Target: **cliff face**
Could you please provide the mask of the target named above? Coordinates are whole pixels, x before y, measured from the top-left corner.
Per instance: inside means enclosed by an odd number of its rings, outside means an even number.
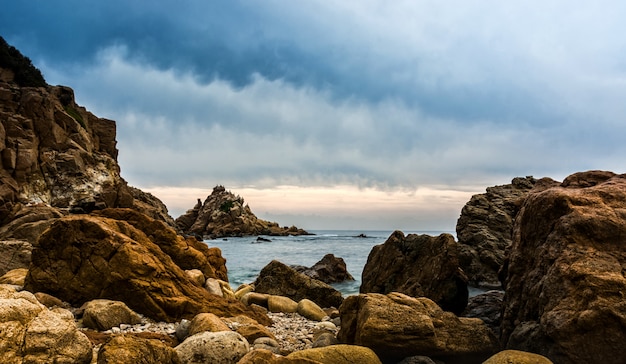
[[[275,235],[307,235],[307,232],[294,226],[290,227],[281,227],[276,223],[258,219],[241,197],[235,195],[228,191],[222,186],[216,186],[213,190],[212,194],[208,196],[204,203],[199,200],[193,209],[188,210],[185,214],[176,219],[177,228],[184,233],[213,238],[217,237],[234,236]]]
[[[73,90],[68,87],[47,85],[37,87],[27,86],[15,79],[20,70],[2,65],[7,63],[3,52],[0,71],[0,226],[9,223],[19,215],[22,208],[30,206],[45,206],[62,212],[86,212],[107,207],[125,207],[132,208],[164,221],[173,227],[174,223],[162,202],[156,203],[152,197],[131,189],[121,177],[117,157],[115,121],[97,117],[75,102]],[[22,56],[18,53],[11,55],[10,63]]]

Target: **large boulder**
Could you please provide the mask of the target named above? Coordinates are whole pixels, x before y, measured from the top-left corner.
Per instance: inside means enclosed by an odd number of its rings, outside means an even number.
[[[491,290],[469,298],[468,305],[461,316],[481,319],[494,333],[496,337],[500,337],[501,314],[503,309],[503,303],[504,291]]]
[[[421,355],[454,361],[463,360],[464,363],[480,363],[498,350],[498,343],[496,338],[487,326],[479,319],[467,318],[460,318],[449,312],[444,311],[431,300],[427,298],[416,298],[395,292],[386,295],[370,293],[347,297],[340,308],[341,326],[338,336],[339,342],[370,347],[383,362],[396,362],[406,357]]]
[[[176,231],[160,220],[156,220],[134,210],[118,208],[120,209],[106,209],[93,213],[98,216],[102,216],[126,222],[142,232],[166,254],[173,260],[175,264],[184,270],[198,269],[202,271],[206,278],[216,278],[221,280],[228,281],[226,261],[222,256],[220,248],[214,247],[210,248],[204,243],[199,241],[192,237],[183,237],[177,234]]]
[[[80,305],[87,301],[100,298],[122,301],[137,312],[156,320],[172,322],[184,318],[191,318],[200,312],[211,312],[220,316],[249,315],[261,323],[270,324],[268,318],[235,301],[230,301],[209,293],[189,280],[182,269],[156,244],[142,231],[129,222],[99,216],[71,215],[58,220],[41,236],[33,252],[31,265],[24,287],[33,292],[45,292],[73,304]],[[160,241],[161,245],[174,249],[174,245]],[[158,232],[154,232],[153,239],[161,237]]]
[[[314,279],[316,279],[328,284],[333,283],[347,281],[354,281],[353,277],[347,270],[345,261],[341,257],[336,257],[332,254],[326,254],[322,259],[310,267],[298,266],[293,266],[294,269]]]
[[[72,313],[60,308],[50,310],[37,301],[34,295],[26,291],[17,292],[12,286],[0,285],[0,356],[5,363],[90,363],[92,356],[92,350],[90,341],[84,334],[77,329]]]
[[[177,228],[185,234],[212,238],[229,236],[283,235],[307,235],[307,232],[294,226],[290,227],[281,227],[276,223],[263,220],[258,218],[240,196],[236,196],[222,186],[216,186],[202,205],[199,199],[197,204],[183,215],[176,219]]]
[[[471,285],[492,288],[500,288],[498,272],[504,261],[506,249],[511,245],[513,223],[516,215],[525,197],[537,182],[535,178],[529,177],[517,177],[512,180],[511,184],[488,187],[486,193],[473,195],[463,208],[456,226],[457,239],[460,245],[460,263],[469,280]]]
[[[178,364],[182,363],[174,349],[158,340],[154,339],[146,339],[128,335],[117,335],[112,337],[102,345],[98,352],[97,363],[102,364],[139,363],[156,364]]]
[[[343,300],[341,293],[329,285],[320,281],[311,278],[276,260],[273,260],[261,270],[254,284],[255,288],[255,292],[288,297],[297,302],[306,298],[313,301],[323,308],[335,307],[339,307]]]
[[[623,271],[626,266],[626,175],[600,171],[576,173],[566,178],[559,186],[531,192],[526,199],[516,220],[510,256],[503,272],[506,276],[502,333],[502,341],[508,348],[534,352],[545,356],[557,363],[624,363],[623,348],[626,341],[626,278]]]
[[[384,244],[373,247],[364,266],[360,293],[382,293],[399,292],[416,297],[429,297],[445,310],[460,314],[467,305],[468,295],[467,279],[459,266],[459,247],[451,234],[442,234],[436,237],[425,235],[410,234],[406,236],[400,231],[394,231]]]

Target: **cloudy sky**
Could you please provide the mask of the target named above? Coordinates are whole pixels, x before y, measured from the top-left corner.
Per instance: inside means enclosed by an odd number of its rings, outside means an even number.
[[[509,183],[514,176],[547,176],[560,180],[574,172],[598,168],[623,173],[626,168],[626,21],[626,2],[600,0],[592,2],[550,1],[464,1],[303,0],[127,1],[44,0],[7,2],[0,14],[0,35],[28,56],[42,71],[48,83],[68,85],[75,90],[77,102],[99,116],[117,120],[119,157],[123,177],[131,184],[161,197],[175,218],[207,195],[217,183],[244,197],[257,215],[286,225],[295,224],[303,228],[453,230],[462,207],[472,195],[492,185]]]

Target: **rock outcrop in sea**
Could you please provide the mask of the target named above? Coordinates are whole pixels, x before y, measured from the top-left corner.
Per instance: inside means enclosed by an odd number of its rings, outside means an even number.
[[[281,227],[276,223],[257,218],[248,205],[244,203],[244,199],[226,190],[224,186],[216,186],[203,204],[200,199],[194,207],[176,219],[176,225],[184,234],[193,235],[203,238],[208,238],[268,235],[276,236],[299,235],[309,235],[305,230],[293,226],[289,227]]]

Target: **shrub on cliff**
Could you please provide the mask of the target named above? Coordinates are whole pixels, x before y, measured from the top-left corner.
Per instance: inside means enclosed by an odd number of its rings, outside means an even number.
[[[0,36],[0,67],[10,69],[14,74],[14,81],[19,85],[23,87],[43,87],[48,86],[40,71],[34,66],[29,58],[24,56],[15,47],[11,46]]]

